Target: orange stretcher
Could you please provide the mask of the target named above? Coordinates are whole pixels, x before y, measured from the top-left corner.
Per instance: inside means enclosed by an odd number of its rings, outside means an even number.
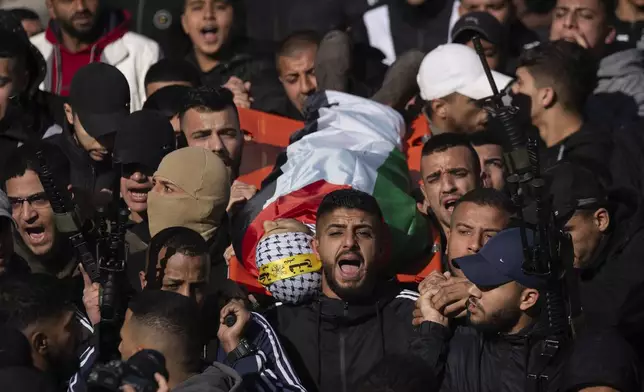
[[[244,132],[246,140],[244,147],[242,164],[240,170],[239,180],[255,186],[259,189],[262,181],[272,170],[278,155],[288,146],[290,136],[296,131],[303,128],[303,122],[265,113],[250,109],[238,108],[241,128]],[[414,183],[420,182],[420,160],[422,149],[422,137],[430,132],[428,124],[424,116],[420,116],[413,122],[411,135],[406,138],[403,147],[406,154],[411,177]],[[250,275],[235,258],[230,259],[229,278],[247,286],[249,290],[259,293],[266,293],[263,287],[257,282],[256,278]],[[440,257],[434,254],[426,267],[415,276],[406,275],[399,278],[405,281],[417,281],[435,270],[440,270]]]

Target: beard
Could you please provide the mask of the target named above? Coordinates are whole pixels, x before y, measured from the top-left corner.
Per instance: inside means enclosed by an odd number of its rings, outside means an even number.
[[[73,355],[66,358],[60,358],[51,356],[47,359],[51,365],[56,378],[60,384],[67,382],[75,373],[79,371],[80,367],[80,359]]]
[[[479,311],[485,315],[485,319],[481,321],[473,321],[471,317],[471,312],[467,310],[467,318],[468,324],[484,335],[492,335],[510,332],[518,322],[521,315],[521,310],[517,308],[512,308],[500,309],[492,313],[488,314],[479,306]]]
[[[84,42],[89,42],[93,41],[97,34],[98,15],[93,15],[93,23],[92,27],[86,30],[78,30],[73,24],[72,20],[68,20],[58,19],[55,21],[59,24],[60,28],[74,38],[78,39]]]
[[[366,275],[362,281],[357,282],[353,282],[349,285],[342,285],[335,279],[334,272],[335,264],[331,264],[323,263],[323,273],[327,284],[334,293],[345,302],[362,302],[371,297],[373,293],[377,279],[377,273],[371,269],[367,269]]]

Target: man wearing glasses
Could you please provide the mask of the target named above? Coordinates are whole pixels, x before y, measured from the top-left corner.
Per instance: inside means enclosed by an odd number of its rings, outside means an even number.
[[[461,44],[446,44],[438,47],[425,56],[420,68],[417,78],[420,91],[420,96],[424,101],[424,111],[429,123],[433,135],[450,132],[454,133],[469,134],[484,130],[488,121],[488,114],[482,104],[483,100],[493,95],[491,88],[478,55],[473,49]],[[511,78],[496,71],[492,72],[497,88],[502,91],[511,82]]]
[[[14,238],[15,252],[26,261],[32,273],[47,273],[62,278],[68,277],[72,275],[77,264],[73,249],[63,235],[57,232],[54,218],[54,214],[40,179],[41,168],[35,153],[38,147],[31,145],[23,145],[12,153],[4,167],[2,185],[7,194],[11,207],[11,213],[16,225]],[[44,149],[46,159],[54,176],[59,184],[69,184],[69,166],[67,160],[57,148],[46,145]]]

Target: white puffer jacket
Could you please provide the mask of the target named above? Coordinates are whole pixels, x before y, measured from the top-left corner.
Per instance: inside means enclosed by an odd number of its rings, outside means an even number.
[[[148,69],[160,59],[161,55],[160,47],[155,41],[133,32],[127,32],[121,38],[106,46],[101,55],[101,61],[114,66],[124,74],[130,87],[131,103],[131,111],[141,110],[145,99],[145,87],[144,80]],[[44,32],[32,37],[31,41],[40,51],[48,64],[48,73],[40,88],[45,91],[52,91],[52,77],[51,72],[54,59],[54,45],[46,39]]]

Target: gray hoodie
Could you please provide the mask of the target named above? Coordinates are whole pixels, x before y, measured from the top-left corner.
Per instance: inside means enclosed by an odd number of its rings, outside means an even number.
[[[633,98],[637,107],[636,109],[639,116],[644,116],[644,53],[640,48],[635,48],[614,53],[603,58],[599,63],[598,78],[598,83],[594,93],[595,95],[603,93],[621,93],[629,97]]]
[[[0,219],[6,218],[7,219],[11,220],[15,227],[15,223],[12,218],[12,209],[8,198],[6,194],[1,190],[0,191]]]
[[[242,379],[236,371],[229,367],[219,363],[214,363],[203,372],[191,377],[171,390],[174,392],[242,392]]]

